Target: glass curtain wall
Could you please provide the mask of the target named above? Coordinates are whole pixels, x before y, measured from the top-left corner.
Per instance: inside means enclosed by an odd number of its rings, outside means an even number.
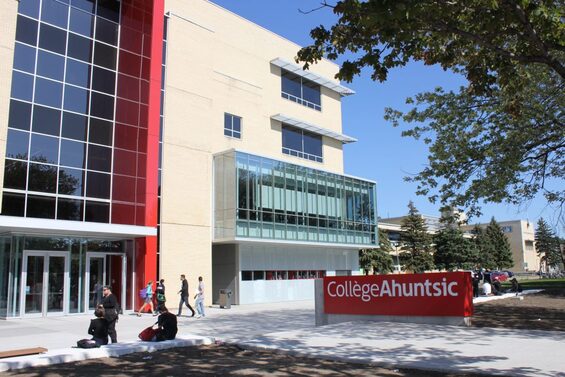
[[[221,174],[216,170],[216,224],[220,221],[224,230],[230,229],[229,218],[232,207],[235,214],[235,227],[234,232],[216,231],[216,238],[243,237],[326,243],[375,245],[377,241],[376,229],[377,225],[375,195],[376,186],[374,182],[367,181],[239,152],[234,151],[216,157],[216,168],[221,164]],[[233,180],[219,177],[230,175],[233,168]],[[233,199],[235,206],[228,205]]]

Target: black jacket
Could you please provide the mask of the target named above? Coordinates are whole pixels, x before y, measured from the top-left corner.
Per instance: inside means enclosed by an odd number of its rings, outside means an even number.
[[[93,340],[94,340],[100,345],[104,345],[108,343],[108,322],[103,318],[97,318],[91,320],[89,330],[88,328],[88,333],[93,336]]]
[[[178,292],[181,293],[181,296],[186,297],[188,296],[188,283],[186,279],[183,279],[182,282],[182,286],[180,291]]]
[[[109,322],[116,320],[118,317],[118,303],[116,298],[114,294],[110,294],[107,296],[103,297],[102,302],[102,304],[105,310],[105,319]]]
[[[169,312],[165,312],[159,315],[157,323],[160,330],[157,336],[157,341],[168,340],[176,339],[175,338],[178,331],[177,322],[177,317],[173,314]]]

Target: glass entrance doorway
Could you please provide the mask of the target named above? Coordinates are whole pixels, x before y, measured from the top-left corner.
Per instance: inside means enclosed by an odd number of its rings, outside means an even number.
[[[115,296],[121,308],[125,308],[125,300],[126,254],[89,252],[86,256],[86,280],[88,289],[85,290],[85,303],[87,303],[87,311],[93,311],[102,299],[102,289],[104,285],[110,285],[112,288],[112,292]]]
[[[22,310],[22,316],[33,316],[64,315],[68,310],[68,300],[69,262],[68,253],[62,252],[24,251],[23,257],[21,306]]]

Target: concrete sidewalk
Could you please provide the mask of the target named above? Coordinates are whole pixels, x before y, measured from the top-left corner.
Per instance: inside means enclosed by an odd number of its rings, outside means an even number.
[[[0,359],[0,371],[50,363],[64,362],[94,357],[117,356],[128,352],[149,351],[169,347],[208,344],[218,340],[252,349],[267,349],[313,357],[376,364],[398,368],[411,368],[454,372],[481,373],[496,375],[565,377],[565,360],[559,356],[565,354],[565,333],[557,332],[455,327],[401,323],[352,322],[320,327],[314,327],[314,303],[309,301],[256,305],[234,306],[230,309],[207,308],[207,317],[200,319],[180,317],[178,340],[159,343],[139,342],[137,334],[156,320],[148,314],[139,318],[131,314],[122,315],[117,325],[119,344],[91,350],[71,349],[79,339],[88,337],[86,332],[91,316],[72,316],[53,318],[0,321],[1,340],[0,351],[12,349],[42,346],[50,350],[47,354],[7,359]]]

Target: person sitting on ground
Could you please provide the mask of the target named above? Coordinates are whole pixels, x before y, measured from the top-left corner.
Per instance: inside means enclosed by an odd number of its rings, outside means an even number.
[[[167,308],[162,308],[161,313],[158,318],[157,324],[158,326],[158,331],[156,335],[156,341],[174,340],[178,331],[177,322],[176,316],[168,311]]]
[[[520,284],[518,282],[516,278],[513,278],[510,280],[511,284],[511,292],[513,292],[517,293],[522,292],[522,288]]]
[[[482,286],[483,292],[485,296],[491,296],[492,294],[492,287],[490,283],[486,281],[485,281]]]
[[[495,278],[493,284],[492,282],[493,294],[496,295],[501,295],[505,293],[505,290],[503,289],[501,284],[498,278]]]
[[[94,313],[96,318],[91,320],[89,330],[88,328],[88,333],[93,336],[92,338],[96,343],[99,346],[108,344],[108,323],[104,317],[105,311],[103,305],[98,305]]]

